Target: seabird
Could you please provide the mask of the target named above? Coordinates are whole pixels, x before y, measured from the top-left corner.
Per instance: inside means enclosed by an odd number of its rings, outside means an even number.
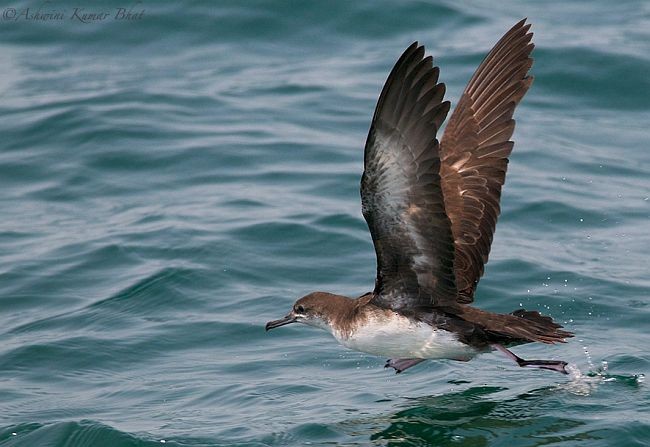
[[[361,187],[362,211],[369,228],[376,252],[377,270],[374,290],[355,299],[325,292],[313,292],[297,300],[286,317],[266,323],[266,330],[297,322],[327,330],[345,347],[374,355],[390,357],[385,366],[401,372],[427,359],[447,359],[467,361],[479,354],[496,350],[503,353],[522,367],[533,367],[567,373],[564,360],[524,360],[510,351],[509,347],[534,342],[554,344],[574,335],[549,318],[536,311],[517,310],[509,314],[499,314],[472,307],[475,292],[487,261],[500,208],[499,202],[509,157],[513,148],[514,110],[532,84],[533,77],[528,74],[533,62],[530,56],[534,46],[525,18],[509,30],[483,60],[464,91],[439,143],[436,135],[450,109],[450,101],[443,101],[446,86],[438,81],[439,69],[416,41],[406,49],[393,68],[379,97],[366,142]]]

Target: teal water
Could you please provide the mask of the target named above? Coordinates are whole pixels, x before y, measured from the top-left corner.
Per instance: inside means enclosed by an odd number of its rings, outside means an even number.
[[[650,5],[644,1],[457,2],[295,1],[143,2],[133,7],[144,16],[130,21],[114,20],[115,9],[134,4],[60,1],[45,3],[17,0],[1,7],[64,14],[64,20],[0,19],[0,446],[111,446],[429,445],[452,446],[650,446],[650,392],[644,378],[650,369],[649,227]],[[528,17],[535,33],[535,83],[518,110],[515,147],[502,200],[503,211],[476,305],[504,313],[521,307],[543,310],[577,334],[562,346],[522,346],[516,350],[522,357],[567,359],[574,367],[570,378],[543,371],[521,370],[494,353],[468,363],[428,362],[397,376],[383,369],[384,359],[344,350],[323,332],[301,326],[265,333],[264,322],[282,316],[297,297],[317,289],[355,296],[372,289],[375,270],[374,250],[361,214],[358,190],[365,137],[378,93],[394,61],[408,44],[419,39],[435,57],[453,103],[489,47],[521,17]],[[105,20],[85,24],[69,18],[76,7],[113,14]]]

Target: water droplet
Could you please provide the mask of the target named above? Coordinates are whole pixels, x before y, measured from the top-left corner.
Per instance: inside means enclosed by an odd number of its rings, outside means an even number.
[[[594,370],[595,368],[590,354],[586,346],[583,346],[583,350],[590,368],[590,370]]]

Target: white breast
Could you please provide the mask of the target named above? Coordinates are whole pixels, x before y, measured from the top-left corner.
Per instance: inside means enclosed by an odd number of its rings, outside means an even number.
[[[450,359],[467,361],[477,355],[479,351],[459,341],[454,333],[440,329],[435,329],[425,323],[412,321],[407,318],[397,314],[393,314],[391,319],[372,317],[347,337],[341,334],[334,333],[335,338],[343,345],[351,349],[375,355],[396,358]]]

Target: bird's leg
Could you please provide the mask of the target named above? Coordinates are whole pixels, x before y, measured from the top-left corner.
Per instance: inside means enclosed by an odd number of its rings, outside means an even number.
[[[398,374],[413,366],[415,366],[426,359],[421,359],[415,358],[411,359],[388,359],[385,365],[385,368],[391,367],[395,369],[397,374]]]
[[[499,344],[492,344],[491,346],[495,349],[500,351],[516,363],[521,367],[528,367],[545,369],[559,372],[565,374],[569,374],[565,369],[567,362],[555,360],[525,360],[519,357],[503,346]]]

